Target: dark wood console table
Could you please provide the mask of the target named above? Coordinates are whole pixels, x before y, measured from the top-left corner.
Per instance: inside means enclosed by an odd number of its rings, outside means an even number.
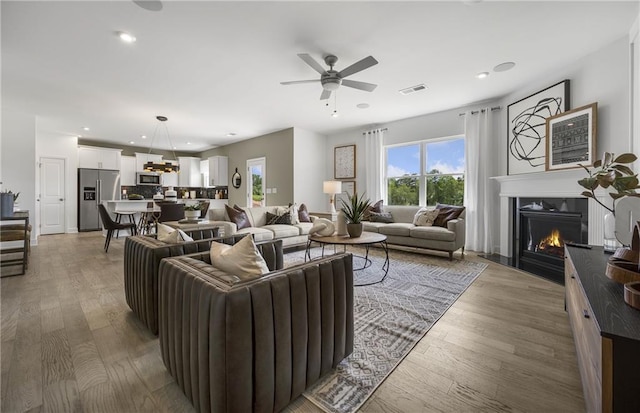
[[[640,412],[640,311],[628,306],[624,301],[623,286],[611,280],[605,276],[606,263],[610,255],[604,254],[601,246],[588,249],[566,246],[565,253],[565,300],[576,348],[587,412]]]
[[[23,275],[26,271],[28,263],[28,256],[30,239],[29,220],[29,211],[20,211],[12,213],[13,215],[0,217],[0,242],[24,241],[22,247],[4,248],[0,248],[0,255],[10,254],[15,255],[20,254],[19,258],[1,259],[0,263],[0,267],[22,265],[22,272],[17,274],[9,274],[5,275],[3,271],[2,276]],[[17,221],[23,221],[23,224],[18,224]]]

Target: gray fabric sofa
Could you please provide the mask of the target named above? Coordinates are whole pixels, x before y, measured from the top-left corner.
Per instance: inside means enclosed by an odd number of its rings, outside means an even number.
[[[298,224],[290,225],[274,224],[276,225],[267,225],[266,214],[268,212],[277,216],[278,209],[284,207],[272,206],[267,207],[263,207],[243,208],[246,213],[250,223],[251,227],[238,230],[236,224],[230,221],[229,217],[224,208],[209,209],[209,219],[210,223],[218,225],[222,228],[224,235],[251,234],[256,242],[280,239],[283,241],[283,247],[286,248],[294,246],[306,245],[309,231],[314,224],[303,222]],[[313,221],[316,217],[312,216]]]
[[[164,258],[204,252],[208,253],[212,240],[232,245],[247,235],[242,234],[228,237],[221,237],[199,239],[195,241],[175,244],[169,244],[158,240],[153,236],[131,236],[126,238],[124,252],[124,285],[126,302],[134,313],[147,327],[153,334],[158,335],[158,273],[160,262]],[[283,268],[282,248],[281,244],[273,243],[258,246],[271,270]],[[207,236],[205,234],[196,234],[197,231],[188,231],[189,235],[193,237]]]
[[[388,244],[429,249],[448,252],[451,260],[455,251],[461,249],[464,256],[465,233],[465,212],[463,211],[459,218],[447,222],[447,227],[431,226],[415,226],[412,222],[417,211],[423,207],[417,206],[384,206],[383,211],[391,213],[394,223],[385,223],[364,221],[364,231],[377,232],[386,235]]]
[[[211,266],[207,254],[200,254],[200,259],[182,257],[163,259],[160,265],[159,286],[160,313],[159,336],[162,357],[166,367],[198,412],[276,412],[281,410],[353,351],[353,275],[351,254],[341,253],[266,274],[257,279],[242,281],[235,275],[222,272]]]

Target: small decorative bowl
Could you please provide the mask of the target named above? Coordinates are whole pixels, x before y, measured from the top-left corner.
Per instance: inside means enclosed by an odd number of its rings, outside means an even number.
[[[624,284],[624,298],[626,303],[632,307],[640,310],[640,281],[634,281],[636,282],[631,282]]]

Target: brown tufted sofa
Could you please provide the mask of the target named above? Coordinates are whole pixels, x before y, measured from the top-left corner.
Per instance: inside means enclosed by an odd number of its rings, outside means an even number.
[[[201,260],[185,257],[170,258],[161,261],[159,281],[159,338],[163,362],[198,412],[273,412],[281,410],[353,351],[353,275],[351,254],[341,253],[266,274],[257,279],[246,281],[211,267],[207,254],[200,254]]]
[[[212,241],[220,242],[233,245],[246,235],[240,235],[225,237],[217,237],[201,238],[212,234],[205,234],[202,229],[197,231],[186,231],[190,236],[198,239],[192,242],[169,244],[158,240],[153,236],[130,236],[125,240],[124,263],[124,279],[125,297],[128,305],[153,334],[158,335],[158,271],[160,262],[163,258],[172,257],[209,251]],[[270,270],[282,268],[282,247],[274,244],[268,245],[260,244],[259,249],[264,255]]]

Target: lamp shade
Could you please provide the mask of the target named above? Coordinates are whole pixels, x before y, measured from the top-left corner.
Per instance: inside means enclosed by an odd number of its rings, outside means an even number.
[[[323,192],[326,194],[338,194],[342,192],[342,182],[340,181],[324,181],[323,184]]]

